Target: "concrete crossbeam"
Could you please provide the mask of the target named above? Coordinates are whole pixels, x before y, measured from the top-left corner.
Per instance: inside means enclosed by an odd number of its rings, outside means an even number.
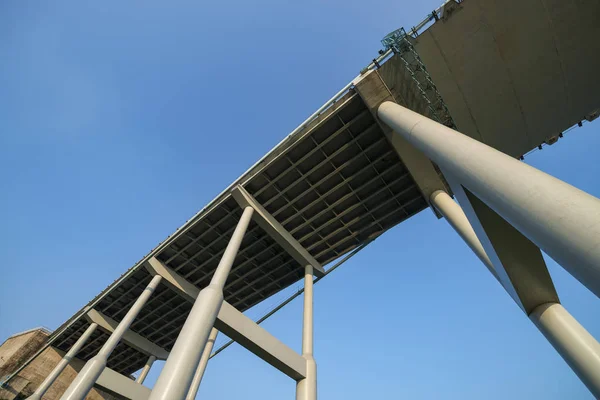
[[[163,277],[163,283],[182,296],[186,298],[189,302],[193,303],[199,294],[200,290],[186,279],[165,265],[159,260],[152,256],[145,265],[146,269],[153,275],[159,275]]]
[[[255,199],[242,187],[238,185],[232,191],[232,195],[236,202],[243,208],[250,206],[255,210],[254,218],[260,227],[264,230],[287,252],[302,266],[309,265],[313,267],[315,275],[319,277],[324,275],[324,269],[320,264],[282,225]]]
[[[215,323],[215,328],[231,338],[250,351],[287,375],[297,380],[305,377],[306,371],[306,360],[300,355],[278,340],[265,330],[224,300]],[[162,275],[164,283],[192,303],[194,302],[200,290],[184,278],[155,258],[151,258],[145,267],[154,275]]]
[[[122,340],[131,346],[146,354],[155,356],[158,360],[165,360],[168,356],[170,352],[155,344],[138,334],[130,330],[127,330]],[[92,323],[96,323],[101,328],[110,333],[114,332],[119,323],[95,309],[91,309],[86,315],[86,319]]]
[[[228,303],[224,301],[214,327],[277,369],[293,379],[300,380],[306,378],[306,360],[299,354],[281,342],[267,331]]]
[[[96,386],[97,386],[111,393],[118,395],[119,397],[131,400],[146,400],[150,396],[151,390],[145,386],[132,380],[129,378],[107,367],[105,367],[102,373],[96,382]]]

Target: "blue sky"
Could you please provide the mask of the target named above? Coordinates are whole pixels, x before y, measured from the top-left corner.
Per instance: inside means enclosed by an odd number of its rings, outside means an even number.
[[[216,195],[354,76],[376,55],[381,37],[391,30],[414,25],[439,4],[435,1],[311,1],[297,2],[260,0],[252,2],[144,1],[114,2],[3,2],[0,6],[0,137],[1,221],[0,342],[13,333],[40,325],[56,328]],[[315,353],[319,374],[319,394],[322,399],[408,398],[419,399],[592,398],[583,385],[449,226],[426,211],[390,231],[322,282],[315,289]],[[294,383],[236,344],[211,361],[198,397],[228,399],[244,397],[270,399],[293,398]],[[596,122],[570,132],[555,145],[528,156],[529,163],[599,197],[600,164],[595,162],[600,138],[600,125]],[[563,304],[595,336],[600,338],[600,302],[553,261],[547,261]],[[264,324],[277,337],[299,351],[301,340],[301,300],[297,300]],[[256,318],[283,297],[283,293],[250,311]],[[155,367],[147,383],[153,383],[159,370]]]

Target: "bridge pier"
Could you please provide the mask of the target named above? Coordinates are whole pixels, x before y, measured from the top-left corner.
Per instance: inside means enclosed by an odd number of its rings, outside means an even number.
[[[29,400],[41,400],[42,397],[51,386],[61,373],[89,339],[98,326],[96,323],[92,323],[84,332],[56,366],[28,399]]]
[[[108,358],[119,343],[133,321],[137,316],[162,280],[162,276],[154,276],[150,282],[111,335],[107,341],[100,350],[98,354],[88,361],[68,388],[61,398],[61,400],[83,400],[87,395],[106,366]]]
[[[153,355],[150,355],[145,365],[136,380],[137,383],[143,384],[154,362],[156,361],[157,357]]]
[[[599,296],[600,282],[600,200],[473,139],[396,104],[385,101],[378,110],[379,117],[395,131],[424,153],[442,169],[455,194],[465,211],[446,193],[438,190],[430,195],[430,201],[474,252],[593,394],[600,399],[600,344],[561,305],[542,257],[540,248],[560,263],[594,293]]]
[[[186,396],[185,400],[195,400],[197,392],[201,383],[204,374],[218,333],[218,329],[213,328],[210,333],[209,337],[203,352],[199,363],[193,378],[188,392]]]
[[[199,293],[157,381],[148,400],[184,400],[187,395],[195,373],[198,367],[202,353],[207,345],[210,333],[213,328],[223,302],[223,289],[232,266],[254,212],[253,207],[245,207],[243,213],[227,246],[209,285]]]
[[[385,101],[379,107],[377,113],[380,119],[439,166],[448,180],[454,179],[453,190],[457,196],[466,188],[467,196],[471,194],[517,230],[557,262],[597,296],[600,297],[600,200],[568,184],[478,141],[390,101]],[[458,199],[464,209],[463,199]]]
[[[548,302],[535,307],[527,316],[535,325],[593,394],[600,399],[600,344],[568,312],[559,302]],[[498,281],[500,282],[493,265],[460,206],[445,192],[437,191],[431,195],[431,202],[482,261]]]
[[[296,400],[317,400],[317,378],[316,363],[313,354],[314,350],[313,339],[314,332],[313,327],[313,270],[312,265],[305,266],[304,287],[304,300],[303,323],[302,350],[302,356],[307,360],[306,378],[298,381],[296,388]]]

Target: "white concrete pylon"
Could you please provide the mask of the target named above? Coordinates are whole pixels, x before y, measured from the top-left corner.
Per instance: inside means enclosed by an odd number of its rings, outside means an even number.
[[[200,292],[183,326],[148,400],[184,400],[187,395],[194,375],[223,302],[223,289],[232,266],[252,217],[253,207],[246,207],[243,212],[209,285]]]
[[[600,398],[600,345],[567,311],[561,304],[553,302],[541,304],[528,314],[530,319],[593,394],[596,398]],[[493,266],[482,245],[461,208],[446,192],[438,191],[431,195],[431,202],[481,260],[500,283]]]
[[[430,197],[430,202],[437,210],[448,222],[471,249],[484,264],[496,279],[499,280],[498,276],[492,263],[485,251],[475,232],[469,222],[461,207],[444,191],[439,190],[432,193]]]
[[[213,328],[211,332],[207,343],[202,354],[200,361],[195,373],[187,395],[186,396],[185,400],[195,400],[197,392],[201,383],[204,374],[218,333],[217,329]]]
[[[534,323],[591,392],[595,398],[600,398],[600,343],[572,316],[568,312],[561,304],[553,303],[549,303],[538,306],[529,316],[530,320]]]
[[[30,397],[28,397],[28,400],[40,400],[56,379],[81,349],[83,346],[89,339],[98,326],[96,323],[91,323],[88,327],[75,343],[56,366]]]
[[[153,277],[150,283],[149,283],[106,342],[96,356],[95,356],[87,362],[68,388],[61,398],[61,400],[83,400],[87,395],[106,366],[108,358],[120,341],[121,339],[159,284],[162,278],[158,275]]]
[[[306,378],[297,382],[296,393],[296,400],[317,400],[317,378],[316,363],[314,358],[313,325],[313,269],[311,265],[305,266],[304,287],[304,299],[303,322],[302,349],[302,355],[306,360],[307,365],[306,372]]]
[[[386,101],[379,106],[377,114],[379,118],[438,165],[445,174],[449,173],[465,188],[562,266],[596,295],[600,297],[600,200],[568,184],[511,157],[489,146],[392,102]]]
[[[143,384],[143,383],[147,376],[154,362],[156,361],[157,357],[153,355],[150,355],[145,365],[136,380],[137,383]]]

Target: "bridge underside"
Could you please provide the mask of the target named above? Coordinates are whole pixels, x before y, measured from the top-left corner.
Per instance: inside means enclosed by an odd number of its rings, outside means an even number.
[[[543,143],[552,143],[560,133],[600,110],[600,2],[593,0],[506,0],[466,0],[460,4],[448,3],[440,20],[418,36],[415,41],[415,47],[445,102],[459,131],[517,158]]]
[[[359,95],[353,89],[338,99],[328,110],[295,137],[291,137],[271,153],[268,158],[237,181],[322,265],[336,259],[427,207],[427,203],[406,167],[386,138],[381,128]],[[152,255],[201,290],[209,283],[242,212],[230,193],[224,193],[155,250]],[[224,291],[226,301],[243,311],[296,282],[304,275],[304,268],[253,221],[245,237]],[[169,352],[172,347],[193,304],[165,285],[160,285],[155,294],[131,326],[132,330]],[[107,290],[93,308],[119,322],[152,278],[141,262]],[[123,374],[129,374],[143,367],[148,355],[122,341],[108,360],[108,367]],[[72,322],[68,328],[54,339],[54,346],[66,351],[88,327],[89,322],[83,318]],[[79,354],[79,358],[86,360],[94,356],[109,336],[98,329]]]
[[[400,53],[382,62],[380,67],[366,72],[312,121],[289,136],[231,186],[57,330],[50,340],[59,349],[67,351],[90,325],[84,316],[91,307],[119,322],[153,277],[144,266],[153,256],[200,290],[208,285],[242,212],[230,191],[236,184],[246,189],[321,265],[325,265],[428,207],[428,186],[412,156],[424,157],[411,146],[399,150],[375,116],[375,106],[389,98],[431,118],[428,102]],[[600,4],[595,1],[517,1],[467,0],[459,4],[449,4],[443,18],[412,41],[459,130],[514,157],[522,155],[581,120],[599,107],[600,26],[594,18],[600,15]],[[239,310],[244,311],[301,279],[305,268],[256,223],[251,222],[224,289],[225,300]],[[130,327],[132,331],[165,350],[170,351],[193,305],[163,282]],[[126,342],[121,342],[109,358],[107,366],[125,376],[144,367],[149,354]],[[98,328],[77,356],[84,360],[92,358],[106,341],[109,333]],[[445,186],[445,180],[437,168],[427,160],[425,167],[435,171],[435,178]]]

